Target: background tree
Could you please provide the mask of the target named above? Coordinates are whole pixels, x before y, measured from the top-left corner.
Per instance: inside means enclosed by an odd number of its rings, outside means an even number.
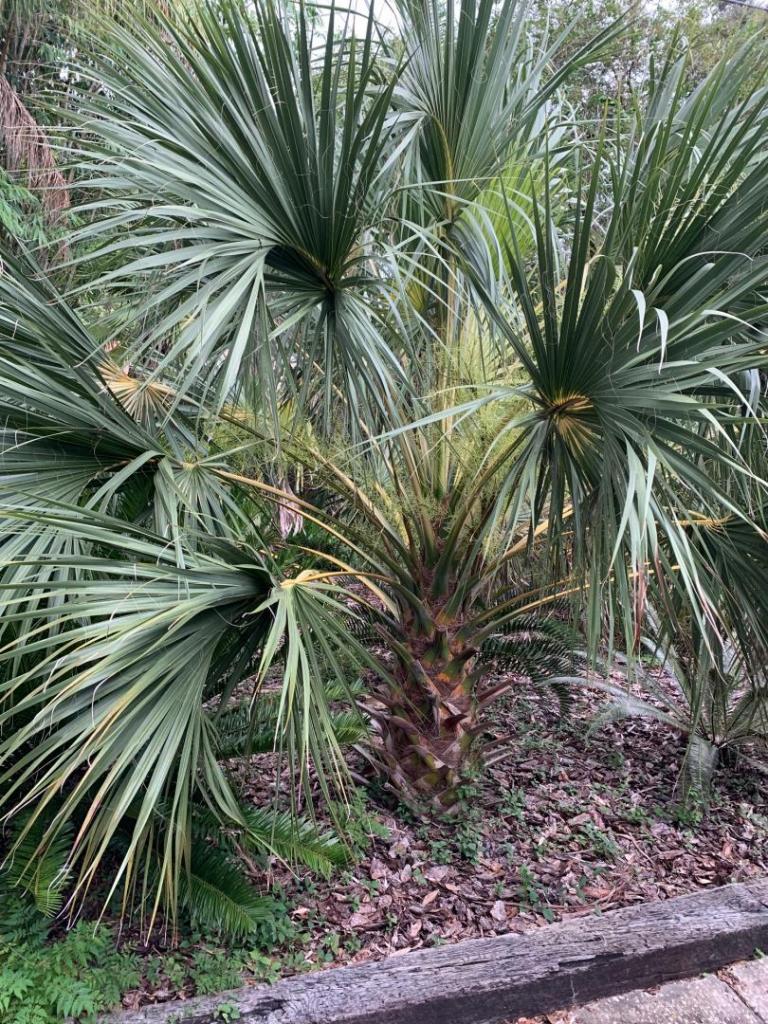
[[[760,0],[754,5],[744,6],[713,0],[677,0],[673,3],[637,3],[624,0],[589,0],[579,6],[577,19],[571,6],[566,3],[537,4],[536,23],[555,32],[570,28],[565,54],[583,43],[597,30],[606,28],[620,18],[626,19],[621,46],[614,47],[599,64],[591,64],[569,77],[566,94],[580,120],[587,117],[595,126],[600,122],[606,104],[630,105],[634,91],[642,88],[652,62],[664,62],[672,42],[680,53],[687,52],[686,83],[690,89],[712,70],[728,48],[745,44],[764,31],[768,22],[768,7],[761,9]]]

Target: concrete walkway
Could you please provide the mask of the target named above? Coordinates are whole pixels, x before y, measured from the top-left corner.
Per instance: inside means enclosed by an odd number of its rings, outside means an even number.
[[[597,1001],[574,1010],[551,1014],[538,1020],[550,1024],[768,1024],[768,957],[757,960],[735,964],[714,975],[669,983],[647,991],[639,990]]]

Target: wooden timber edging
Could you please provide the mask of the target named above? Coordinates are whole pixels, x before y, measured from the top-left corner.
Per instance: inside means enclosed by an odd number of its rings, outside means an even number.
[[[242,1024],[498,1024],[705,972],[751,957],[756,949],[768,950],[768,879],[729,885],[684,896],[549,925],[532,932],[461,941],[457,944],[393,956],[380,962],[347,966],[255,987],[114,1014],[106,1020],[112,1024],[206,1024],[237,1019]]]

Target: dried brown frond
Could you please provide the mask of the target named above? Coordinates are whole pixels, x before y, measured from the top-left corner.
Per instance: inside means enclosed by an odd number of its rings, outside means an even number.
[[[106,387],[133,418],[140,422],[149,422],[156,416],[162,415],[167,409],[175,393],[172,388],[155,381],[145,381],[132,376],[125,370],[111,362],[105,362],[99,370]],[[113,346],[108,344],[104,347],[108,350]]]
[[[29,111],[7,78],[0,76],[0,130],[5,149],[6,168],[10,171],[25,171],[28,188],[39,193],[47,216],[52,223],[56,223],[71,203],[66,180],[56,164],[53,149],[46,134]]]

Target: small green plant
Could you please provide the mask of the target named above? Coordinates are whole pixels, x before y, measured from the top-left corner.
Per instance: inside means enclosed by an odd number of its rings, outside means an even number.
[[[619,853],[619,848],[615,841],[609,833],[590,822],[580,826],[580,833],[579,840],[580,844],[589,847],[597,854],[606,858],[615,859]]]
[[[499,843],[498,850],[499,854],[505,858],[511,865],[516,865],[519,859],[517,847],[514,842],[504,841]]]
[[[380,892],[381,884],[378,879],[370,879],[360,878],[359,883],[360,887],[367,891],[372,896],[376,895]]]
[[[171,954],[149,958],[145,961],[144,973],[146,978],[153,985],[165,984],[170,989],[179,990],[184,986],[187,976],[187,964],[177,955]]]
[[[432,863],[440,865],[447,865],[452,863],[453,857],[450,845],[446,840],[431,840],[429,848],[429,858]]]
[[[700,791],[692,788],[685,794],[685,798],[674,806],[671,814],[672,820],[681,826],[688,828],[694,828],[700,825],[706,808],[706,799]]]
[[[635,824],[644,825],[650,821],[651,817],[646,809],[640,805],[632,804],[623,813],[623,817],[627,822]]]
[[[389,829],[368,809],[364,791],[357,787],[351,794],[347,803],[331,802],[331,808],[335,816],[343,826],[343,833],[355,859],[360,859],[369,848],[374,838],[387,839],[390,834]]]
[[[256,951],[252,951],[248,963],[248,970],[256,980],[270,984],[274,983],[280,977],[281,969],[280,961],[274,958]]]
[[[223,1002],[216,1007],[215,1014],[215,1018],[225,1024],[229,1024],[229,1022],[238,1020],[241,1015],[239,1009],[234,1003],[228,1002]]]
[[[525,815],[525,792],[520,788],[513,787],[503,791],[502,798],[500,804],[500,810],[502,817],[507,818],[512,817],[519,821],[523,822]]]
[[[466,777],[459,791],[459,816],[451,839],[430,839],[430,830],[426,827],[420,828],[417,833],[418,837],[428,842],[428,859],[433,865],[451,865],[459,856],[475,865],[483,851],[483,836],[481,816],[479,809],[480,790],[471,778]],[[425,883],[426,879],[421,871],[414,871],[414,877],[418,874],[417,881]]]
[[[317,948],[317,957],[319,962],[326,963],[331,963],[336,960],[341,946],[341,936],[339,932],[335,931],[331,931],[323,936]]]
[[[196,993],[200,995],[213,994],[221,991],[238,987],[241,983],[244,966],[242,958],[234,955],[232,951],[225,952],[221,950],[201,950],[194,954],[189,971],[189,975],[195,987]]]
[[[87,922],[80,922],[60,939],[47,944],[47,922],[12,893],[4,893],[0,931],[0,1024],[50,1024],[72,1018],[88,1022],[96,1020],[97,1015],[119,1005],[123,992],[138,986],[141,977],[138,959],[134,954],[116,949],[114,932],[106,926],[97,927]],[[30,926],[23,932],[17,931],[24,920]]]
[[[586,897],[585,890],[590,880],[586,874],[582,872],[577,880],[575,894],[578,902],[584,902]]]
[[[291,917],[291,904],[282,889],[274,889],[275,894],[273,902],[274,911],[257,925],[253,932],[247,937],[250,948],[270,951],[277,947],[289,945],[297,939],[297,924]]]
[[[520,880],[519,893],[521,904],[531,910],[541,914],[548,923],[554,921],[554,913],[545,903],[540,883],[527,865],[523,864],[519,869],[519,876]]]
[[[611,767],[617,769],[623,768],[625,764],[625,758],[623,752],[616,748],[609,748],[605,756],[605,763]]]
[[[461,823],[457,829],[456,840],[456,846],[461,856],[471,864],[476,864],[481,856],[483,847],[483,834],[479,821],[473,819]]]

